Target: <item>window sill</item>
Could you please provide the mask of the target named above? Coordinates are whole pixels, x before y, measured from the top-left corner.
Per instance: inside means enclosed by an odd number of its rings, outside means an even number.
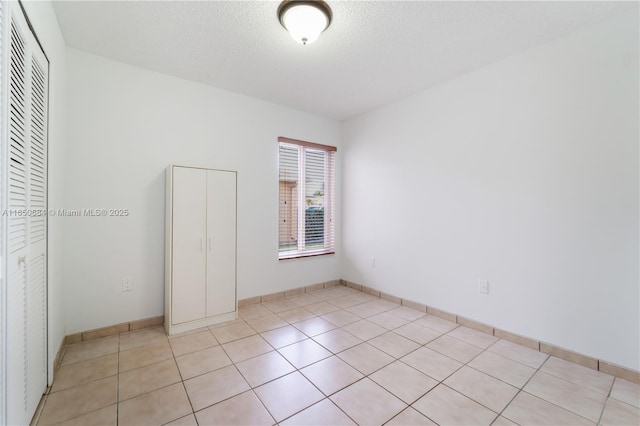
[[[294,254],[284,254],[280,256],[279,255],[279,260],[287,260],[303,258],[322,256],[335,254],[335,251],[331,251],[327,252],[319,252],[301,253],[297,252]]]

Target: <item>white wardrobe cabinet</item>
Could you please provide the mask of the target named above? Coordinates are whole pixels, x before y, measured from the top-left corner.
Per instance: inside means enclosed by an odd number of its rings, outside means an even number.
[[[238,318],[237,317],[236,281],[236,172],[170,165],[167,170],[167,188],[165,284],[165,328],[168,334],[173,334]]]

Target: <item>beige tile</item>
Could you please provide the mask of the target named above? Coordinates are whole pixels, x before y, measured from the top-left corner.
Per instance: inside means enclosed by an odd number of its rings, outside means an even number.
[[[267,294],[261,296],[261,301],[262,303],[266,303],[274,301],[279,301],[284,298],[285,295],[284,292],[276,292],[274,293]]]
[[[542,372],[537,372],[527,384],[523,390],[529,393],[593,421],[594,423],[598,421],[606,400],[606,396]]]
[[[384,312],[370,317],[369,316],[368,320],[389,330],[392,330],[408,323],[409,321],[398,317],[387,312]]]
[[[295,370],[291,364],[276,351],[272,351],[262,355],[240,362],[236,366],[249,384],[253,387],[256,387],[274,379],[281,377]]]
[[[454,425],[490,425],[497,416],[497,414],[472,400],[444,385],[440,384],[412,405],[414,408],[432,420],[439,424]]]
[[[79,333],[75,333],[70,335],[66,335],[64,341],[64,345],[68,345],[76,343],[80,343],[82,340],[82,334],[81,332]]]
[[[129,325],[129,330],[134,331],[146,328],[157,326],[162,326],[164,323],[164,315],[158,316],[139,320],[130,322]]]
[[[38,424],[52,424],[62,422],[116,403],[116,397],[117,393],[116,384],[117,380],[116,376],[111,376],[106,378],[100,379],[64,390],[59,392],[53,393],[48,396]]]
[[[444,335],[427,344],[426,346],[447,356],[463,363],[467,363],[481,352],[484,351],[478,347],[448,336],[449,335]]]
[[[598,363],[598,368],[601,372],[615,376],[628,381],[632,382],[636,384],[640,384],[640,372],[611,363],[605,361],[599,360]]]
[[[348,324],[354,323],[361,320],[360,317],[350,312],[345,311],[340,309],[334,312],[328,314],[322,315],[322,318],[326,320],[339,327],[342,327]]]
[[[168,341],[147,345],[142,347],[122,352],[119,355],[119,368],[120,372],[126,371],[152,364],[161,361],[172,358],[173,354]]]
[[[309,285],[305,287],[305,291],[308,293],[313,293],[321,291],[324,289],[325,285],[324,283],[317,283],[315,284]]]
[[[231,397],[251,389],[238,370],[232,365],[184,381],[184,385],[194,410],[197,411]]]
[[[368,341],[369,344],[379,349],[395,358],[399,358],[415,350],[421,346],[417,343],[393,332],[388,332]]]
[[[314,317],[307,320],[295,323],[294,326],[308,336],[311,337],[327,332],[336,328],[336,326],[329,322],[319,317]]]
[[[186,354],[218,345],[217,341],[210,331],[207,328],[207,330],[177,338],[170,340],[171,347],[174,355],[177,357]]]
[[[540,347],[540,342],[536,340],[513,333],[503,330],[494,327],[494,336],[495,336],[501,339],[506,340],[531,349],[538,351]]]
[[[220,346],[216,346],[202,350],[190,353],[176,358],[177,364],[183,380],[184,380],[210,372],[232,364],[232,362]]]
[[[125,372],[119,375],[119,400],[123,401],[148,392],[165,387],[172,384],[180,382],[181,378],[174,359],[170,359],[154,364]]]
[[[384,312],[384,309],[377,306],[366,303],[362,303],[345,308],[345,310],[361,317],[364,318],[376,315]]]
[[[284,311],[278,313],[278,316],[284,320],[292,324],[298,322],[311,318],[315,317],[316,315],[302,307],[298,307],[296,308]]]
[[[606,404],[600,423],[604,426],[613,425],[636,425],[640,424],[640,408],[620,402],[614,399],[609,399]]]
[[[468,397],[488,408],[498,413],[502,411],[515,396],[519,390],[514,387],[488,375],[467,366],[463,367],[445,380],[444,383],[451,388]]]
[[[407,355],[400,360],[422,372],[439,381],[443,380],[462,366],[462,364],[444,355],[425,347],[423,347]]]
[[[375,306],[381,309],[382,311],[386,312],[402,307],[398,304],[387,300],[376,298],[375,299],[365,303],[371,306]]]
[[[52,389],[52,392],[56,392],[98,379],[115,375],[118,371],[118,355],[115,353],[109,355],[80,362],[62,367],[58,369]]]
[[[328,357],[333,354],[311,339],[308,339],[279,349],[277,350],[292,364],[297,368],[301,368]]]
[[[379,370],[372,374],[369,378],[406,403],[411,404],[422,396],[439,383],[435,380],[400,361],[396,361]]]
[[[355,295],[348,295],[350,296],[341,297],[329,300],[329,302],[339,307],[339,308],[346,309],[355,306],[364,302],[364,301],[359,298],[355,297]]]
[[[593,391],[608,395],[611,389],[614,377],[592,369],[557,358],[552,356],[547,359],[540,370],[544,372],[586,388]]]
[[[185,331],[177,333],[172,334],[167,336],[169,341],[187,336],[194,334],[197,334],[209,330],[209,327],[206,326],[195,329],[192,329]],[[211,327],[221,326],[221,324],[229,324],[227,323],[222,323],[220,324],[216,324]],[[237,321],[242,321],[240,320],[234,320]]]
[[[436,426],[436,424],[420,413],[416,410],[410,407],[408,407],[384,425],[386,426],[392,426],[425,425],[429,426],[432,425]]]
[[[344,330],[357,337],[364,341],[368,340],[375,337],[385,333],[387,330],[379,325],[372,323],[366,320],[362,320],[357,322],[349,324],[343,327],[343,331]]]
[[[105,337],[118,335],[121,333],[129,331],[129,323],[124,323],[115,325],[88,331],[82,332],[82,340],[85,341],[93,340]]]
[[[115,404],[87,413],[58,424],[61,426],[116,426],[117,422],[117,405]]]
[[[257,305],[252,305],[245,308],[241,308],[238,312],[240,318],[246,321],[263,317],[268,316],[272,314],[272,312],[263,306],[259,304]]]
[[[447,320],[433,315],[429,314],[415,321],[415,324],[421,325],[432,329],[441,333],[446,333],[452,330],[458,326],[458,324],[452,321]]]
[[[263,302],[262,306],[268,309],[272,312],[277,314],[281,312],[299,307],[296,303],[290,300],[286,299],[281,299],[283,300],[278,300],[265,303]]]
[[[548,357],[548,355],[538,351],[504,340],[500,340],[487,349],[489,351],[536,369],[540,367]]]
[[[414,321],[426,315],[426,313],[421,311],[416,310],[405,306],[400,306],[388,311],[388,313],[408,321]]]
[[[520,363],[490,352],[484,352],[471,361],[468,365],[480,371],[490,375],[502,381],[521,389],[537,370]]]
[[[427,306],[426,310],[428,315],[433,315],[440,318],[454,323],[458,323],[457,316],[457,315],[440,309],[429,306]]]
[[[323,394],[298,372],[293,373],[270,382],[255,389],[255,392],[275,420],[279,422],[304,409],[310,406],[324,398]]]
[[[248,391],[234,397],[197,412],[196,413],[197,420],[200,425],[245,425],[249,426],[268,425],[272,425],[276,423],[252,391]]]
[[[380,291],[374,289],[370,287],[363,285],[362,288],[362,292],[373,296],[379,298],[380,296]]]
[[[165,332],[162,327],[154,327],[121,334],[120,337],[120,351],[124,351],[148,345],[162,342],[168,340]]]
[[[265,332],[259,334],[272,346],[277,349],[303,340],[307,339],[307,336],[294,327],[290,325],[288,326]]]
[[[389,301],[393,303],[400,304],[402,303],[402,299],[399,297],[391,295],[387,293],[381,292],[380,297],[381,299]],[[425,305],[425,311],[423,312],[426,312],[426,307]]]
[[[525,392],[520,392],[502,413],[502,416],[520,425],[538,425],[559,426],[564,425],[568,426],[581,425],[594,425],[590,421],[573,413]]]
[[[154,391],[120,403],[118,409],[118,426],[125,426],[129,425],[136,426],[142,425],[163,424],[179,419],[193,412],[190,405],[182,383],[178,383],[173,385]]]
[[[252,297],[238,300],[238,308],[239,310],[250,307],[251,306],[256,305],[261,303],[261,296],[256,296]]]
[[[245,324],[246,326],[246,321],[240,318],[236,318],[236,319],[231,320],[213,324],[208,326],[207,328],[212,332],[216,329],[222,328],[237,324]],[[189,332],[180,333],[173,336],[178,336],[178,337],[183,334],[190,334],[194,331],[198,331],[197,332],[201,331],[201,329],[197,329],[190,332]]]
[[[492,335],[473,329],[463,326],[461,326],[451,331],[447,335],[449,336],[473,345],[486,349],[498,340],[498,338]]]
[[[198,426],[196,419],[194,414],[190,414],[188,415],[183,417],[166,424],[165,426]]]
[[[457,323],[464,327],[476,330],[488,335],[493,336],[494,332],[494,328],[492,326],[470,319],[461,316],[457,316]]]
[[[315,304],[320,302],[320,299],[319,299],[311,294],[304,294],[303,292],[303,294],[292,297],[288,300],[294,301],[293,302],[300,306],[304,306],[304,307]]]
[[[289,325],[287,322],[275,314],[270,314],[270,315],[251,320],[247,320],[247,323],[255,330],[260,333],[261,332],[267,331],[282,327]]]
[[[359,372],[336,356],[332,356],[301,369],[300,372],[326,395],[330,395],[359,380],[364,376]]]
[[[329,313],[334,312],[341,309],[336,306],[324,301],[320,301],[313,304],[306,306],[306,309],[318,316],[324,315]]]
[[[611,392],[611,397],[628,404],[632,405],[636,407],[640,407],[640,385],[624,380],[625,379],[616,378]]]
[[[67,345],[61,366],[68,365],[118,352],[119,336],[115,336],[94,340]]]
[[[350,288],[355,290],[360,291],[362,290],[362,285],[360,284],[355,283],[350,281],[346,281],[346,285]]]
[[[492,426],[518,426],[517,424],[506,418],[501,416],[499,416],[492,424]]]
[[[424,304],[417,302],[405,299],[401,299],[401,304],[406,307],[420,312],[424,312],[426,313],[427,306]]]
[[[222,344],[248,337],[256,334],[256,331],[246,323],[244,321],[240,321],[227,325],[210,329],[212,333],[218,342]]]
[[[413,341],[421,345],[423,345],[441,336],[443,334],[440,332],[421,325],[415,322],[404,325],[394,330],[394,334],[395,333]]]
[[[332,352],[337,353],[363,342],[362,340],[341,329],[336,329],[325,333],[321,334],[314,337],[314,340]]]
[[[366,343],[362,343],[338,354],[340,358],[365,375],[368,375],[394,361],[394,358],[374,347]]]
[[[299,287],[297,288],[291,289],[285,291],[285,298],[292,298],[296,296],[303,295],[305,294],[305,287]]]
[[[596,370],[598,369],[598,360],[595,358],[589,357],[572,351],[549,344],[540,341],[540,352],[542,352],[580,365]]]
[[[357,425],[332,402],[328,399],[324,399],[308,408],[280,423],[280,425],[287,426],[344,426],[351,425],[355,426]]]
[[[233,341],[222,345],[223,348],[231,360],[236,363],[271,351],[273,348],[261,337],[256,335]]]
[[[395,416],[407,407],[407,405],[377,384],[367,378],[365,378],[357,382],[331,396],[330,399],[344,412],[359,425],[381,425]]]

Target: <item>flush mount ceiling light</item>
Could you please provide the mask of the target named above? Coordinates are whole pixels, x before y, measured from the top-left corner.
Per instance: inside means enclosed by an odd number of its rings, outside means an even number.
[[[285,0],[280,5],[277,12],[280,22],[284,28],[288,30],[294,40],[304,45],[311,43],[316,40],[323,31],[331,24],[332,14],[330,7],[324,1],[318,0]]]

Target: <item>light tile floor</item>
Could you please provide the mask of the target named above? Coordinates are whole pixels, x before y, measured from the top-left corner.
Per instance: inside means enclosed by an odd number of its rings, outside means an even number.
[[[38,423],[80,425],[273,425],[421,425],[442,424],[503,425],[524,424],[569,425],[593,424],[610,425],[638,425],[640,421],[640,386],[399,305],[344,287],[337,287],[240,309],[239,320],[170,337],[157,327],[68,346],[51,393],[47,396]]]

